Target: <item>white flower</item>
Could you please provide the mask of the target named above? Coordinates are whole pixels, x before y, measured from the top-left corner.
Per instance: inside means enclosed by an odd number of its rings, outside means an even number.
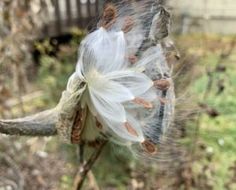
[[[82,107],[88,106],[89,110],[103,126],[105,130],[111,129],[117,136],[124,140],[132,142],[144,142],[145,140],[142,128],[139,121],[134,116],[130,114],[125,105],[133,102],[151,108],[151,104],[142,97],[150,97],[153,81],[136,67],[130,67],[126,55],[126,43],[123,31],[117,32],[107,31],[101,27],[101,28],[87,36],[82,43],[80,50],[80,56],[77,64],[76,75],[87,85],[81,102]]]

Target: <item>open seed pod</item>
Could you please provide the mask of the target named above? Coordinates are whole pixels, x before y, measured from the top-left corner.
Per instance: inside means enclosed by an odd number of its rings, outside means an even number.
[[[162,160],[163,156],[169,154],[165,151],[170,147],[174,148],[177,145],[172,141],[168,135],[174,131],[173,127],[171,123],[173,119],[175,102],[174,84],[171,77],[171,68],[166,59],[166,53],[161,44],[164,38],[168,36],[170,15],[160,4],[158,1],[148,0],[147,1],[133,2],[124,1],[106,5],[97,29],[93,32],[87,35],[81,43],[79,50],[79,56],[75,72],[70,78],[66,90],[63,94],[58,109],[58,114],[57,129],[58,133],[66,142],[78,144],[83,143],[93,144],[103,138],[128,147],[138,156],[152,158]]]

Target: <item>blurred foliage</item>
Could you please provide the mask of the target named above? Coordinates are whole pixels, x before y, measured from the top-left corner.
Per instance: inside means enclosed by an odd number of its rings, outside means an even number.
[[[58,103],[60,97],[62,92],[65,88],[69,77],[74,71],[77,60],[78,45],[83,37],[85,32],[79,29],[73,28],[71,31],[71,35],[73,36],[72,40],[67,44],[57,45],[57,41],[55,39],[51,43],[49,39],[42,42],[36,42],[35,45],[36,49],[40,52],[40,56],[37,80],[38,86],[45,92],[45,103],[50,106]]]
[[[229,185],[225,184],[232,178],[233,173],[229,171],[229,168],[233,166],[236,159],[236,146],[235,142],[236,138],[236,101],[235,97],[236,93],[236,72],[236,61],[235,52],[221,62],[217,61],[221,59],[222,54],[213,52],[207,52],[207,54],[199,63],[203,69],[210,70],[214,70],[211,74],[211,79],[206,74],[198,78],[193,85],[193,90],[199,97],[203,98],[204,103],[215,109],[220,114],[216,118],[208,114],[201,115],[199,119],[200,120],[199,127],[200,128],[199,135],[200,136],[199,140],[206,145],[205,151],[207,152],[207,159],[196,164],[198,169],[207,165],[212,173],[208,174],[211,181],[211,185],[215,190],[228,189],[236,189],[236,183]],[[211,80],[211,86],[205,94],[204,92],[208,88],[209,80]],[[216,70],[218,65],[222,66],[223,70]]]
[[[203,35],[198,34],[194,35],[190,35],[177,37],[177,41],[180,47],[185,53],[190,54],[199,61],[194,63],[194,68],[190,72],[193,77],[189,77],[186,72],[187,78],[191,81],[189,87],[188,91],[190,99],[194,100],[189,103],[187,99],[188,108],[195,108],[194,104],[201,106],[198,111],[197,118],[188,122],[186,126],[188,134],[186,138],[190,138],[187,142],[193,143],[193,139],[197,140],[194,156],[195,161],[193,162],[192,169],[192,185],[191,189],[197,189],[232,190],[236,189],[235,172],[236,150],[236,146],[235,142],[236,138],[236,101],[235,97],[236,93],[236,75],[235,36]]]

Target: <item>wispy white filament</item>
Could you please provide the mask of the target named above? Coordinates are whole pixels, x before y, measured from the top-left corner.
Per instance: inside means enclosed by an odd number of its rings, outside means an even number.
[[[82,43],[79,60],[77,64],[76,73],[77,76],[87,84],[87,91],[86,98],[83,98],[82,105],[87,105],[89,109],[93,114],[102,124],[115,133],[121,138],[130,141],[140,142],[144,141],[144,136],[141,127],[134,117],[129,114],[125,108],[124,104],[135,99],[135,98],[143,95],[149,91],[153,85],[153,81],[143,73],[129,67],[126,57],[126,43],[123,32],[108,32],[103,28],[101,28],[90,34]]]
[[[156,30],[163,19],[158,17],[158,22],[152,21],[154,15],[161,16],[160,14],[150,14],[150,10],[158,12],[158,7],[153,6],[155,0],[148,0],[139,3],[127,6],[128,7],[116,5],[117,12],[116,22],[109,28],[101,26],[96,30],[88,35],[81,43],[79,50],[79,56],[75,72],[70,78],[68,84],[66,93],[63,95],[73,98],[79,102],[81,108],[81,112],[86,113],[81,126],[82,134],[81,139],[87,141],[93,141],[100,137],[106,137],[115,142],[132,147],[132,151],[140,153],[145,156],[156,153],[157,147],[169,147],[169,141],[166,141],[165,135],[174,113],[174,90],[171,78],[171,70],[167,63],[163,48],[158,41],[165,30]],[[134,21],[134,25],[130,31],[122,30],[127,16]],[[155,82],[162,80],[169,81],[170,85],[167,90],[158,88]],[[149,39],[152,43],[148,42],[150,27],[147,26],[151,26],[153,37],[156,32],[161,33],[153,45],[153,39]],[[66,130],[67,138],[72,131],[71,130]],[[128,5],[127,1],[123,1],[122,5]],[[135,61],[130,61],[132,56]],[[69,111],[73,112],[72,107]],[[72,122],[69,126],[73,126]]]

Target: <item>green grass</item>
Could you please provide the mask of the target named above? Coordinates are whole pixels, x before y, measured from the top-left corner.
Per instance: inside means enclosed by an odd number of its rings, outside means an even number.
[[[207,163],[212,169],[213,173],[211,177],[214,183],[213,184],[214,190],[222,190],[226,189],[224,185],[229,181],[230,177],[229,167],[232,166],[234,161],[236,161],[236,64],[232,62],[233,58],[236,62],[235,58],[232,57],[223,63],[227,69],[226,73],[214,73],[213,78],[213,84],[211,90],[207,94],[207,98],[203,98],[203,94],[205,93],[208,78],[206,74],[201,76],[195,83],[192,90],[198,96],[200,100],[214,108],[221,114],[215,118],[210,117],[205,114],[201,114],[200,119],[200,140],[207,146],[206,150],[210,151],[212,155],[212,160]],[[203,71],[205,70],[204,65],[207,65],[208,68],[214,68],[217,62],[218,57],[214,54],[210,54],[203,59],[202,60],[202,67]],[[225,91],[221,94],[217,96],[217,81],[221,79],[225,80]],[[206,163],[206,160],[202,160],[197,163],[199,167],[205,163]]]

